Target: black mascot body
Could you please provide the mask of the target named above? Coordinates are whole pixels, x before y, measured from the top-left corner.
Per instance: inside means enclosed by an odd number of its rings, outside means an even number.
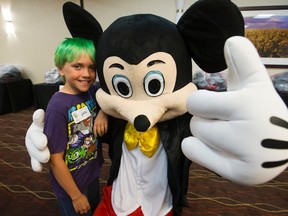
[[[100,24],[76,5],[68,3],[64,7],[64,15],[66,23],[73,37],[87,37],[96,42],[96,65],[101,88],[96,94],[98,103],[106,113],[117,118],[109,119],[109,131],[107,135],[109,147],[109,155],[112,161],[108,185],[112,185],[111,202],[116,215],[122,214],[127,215],[140,207],[144,215],[167,215],[173,206],[174,215],[180,215],[182,206],[187,206],[186,198],[190,161],[182,154],[181,143],[184,138],[191,136],[189,125],[192,116],[187,113],[186,102],[187,98],[196,88],[192,82],[192,74],[191,57],[207,71],[218,71],[226,68],[223,51],[225,40],[234,35],[244,35],[243,19],[237,7],[229,1],[201,1],[189,9],[180,20],[177,25],[161,17],[149,14],[139,14],[119,18],[108,27],[102,35]],[[225,19],[218,11],[218,7],[220,11],[225,9],[229,18]],[[155,135],[146,136],[144,132],[152,134],[154,129],[158,130]],[[104,215],[98,208],[98,215]],[[126,144],[135,142],[135,146],[131,145]],[[141,144],[141,139],[145,140]]]

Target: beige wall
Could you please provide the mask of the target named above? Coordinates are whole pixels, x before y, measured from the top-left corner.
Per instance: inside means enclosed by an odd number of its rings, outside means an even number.
[[[53,67],[53,53],[56,46],[59,42],[70,35],[65,26],[62,16],[62,6],[65,0],[0,0],[0,7],[10,7],[13,15],[12,20],[15,27],[16,37],[7,37],[5,30],[3,17],[0,15],[0,64],[10,63],[17,64],[23,67],[25,71],[25,76],[30,78],[34,84],[44,82],[44,73]],[[174,22],[176,7],[175,0],[84,0],[84,7],[96,17],[104,29],[116,19],[122,16],[138,13],[151,13],[159,15],[168,19]],[[239,6],[279,5],[287,5],[287,0],[231,0]],[[186,0],[184,9],[186,9],[197,0]],[[281,72],[286,69],[269,69],[269,73]],[[75,0],[71,0],[77,4],[81,1]],[[193,70],[197,70],[194,64]]]

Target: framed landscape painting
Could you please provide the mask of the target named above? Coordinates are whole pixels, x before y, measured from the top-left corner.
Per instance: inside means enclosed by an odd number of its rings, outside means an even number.
[[[255,46],[263,62],[266,67],[288,68],[288,5],[280,6],[240,7],[245,23],[245,35]]]

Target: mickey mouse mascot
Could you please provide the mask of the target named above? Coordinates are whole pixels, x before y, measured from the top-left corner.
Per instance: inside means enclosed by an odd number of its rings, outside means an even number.
[[[109,130],[105,140],[109,145],[109,155],[112,161],[108,185],[104,190],[104,196],[94,215],[146,215],[150,216],[169,215],[180,215],[182,207],[187,205],[186,197],[190,160],[195,162],[215,172],[229,180],[241,184],[252,185],[264,183],[279,175],[288,166],[288,114],[286,106],[277,94],[253,45],[244,36],[244,23],[240,11],[230,0],[199,0],[184,13],[177,25],[161,17],[149,14],[138,14],[119,18],[102,33],[101,26],[91,14],[75,4],[69,2],[64,4],[63,11],[67,26],[73,37],[93,38],[97,49],[96,62],[101,88],[96,94],[97,100],[104,112],[110,115]],[[32,162],[32,168],[36,171],[41,171],[41,163],[45,163],[49,158],[45,137],[42,132],[43,112],[37,110],[34,115],[34,121],[28,130],[26,137],[26,143]],[[228,66],[228,91],[220,93],[196,89],[192,81],[191,57],[205,72],[217,72],[223,70]]]

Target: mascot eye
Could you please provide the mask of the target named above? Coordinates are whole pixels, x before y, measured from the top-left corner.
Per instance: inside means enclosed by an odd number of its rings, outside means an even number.
[[[147,95],[154,97],[156,97],[162,94],[164,90],[165,85],[164,78],[161,72],[157,71],[151,71],[145,76],[144,81],[144,88]]]
[[[118,95],[122,97],[127,98],[131,97],[133,92],[132,93],[132,88],[130,83],[127,77],[126,77],[122,75],[114,75],[112,79],[113,86],[115,91],[116,91]]]

